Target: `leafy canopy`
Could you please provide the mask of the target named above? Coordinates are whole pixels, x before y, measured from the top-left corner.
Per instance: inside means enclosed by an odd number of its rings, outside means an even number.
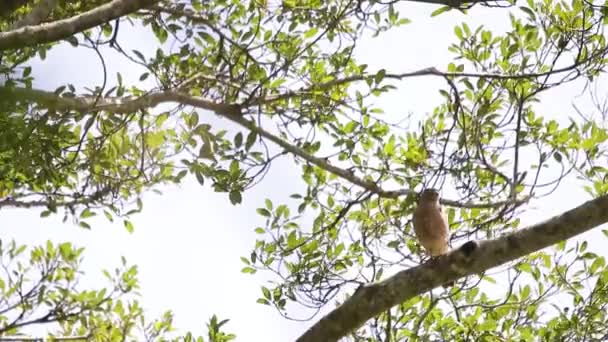
[[[256,211],[265,224],[253,228],[259,235],[249,256],[243,258],[243,273],[274,272],[274,281],[262,289],[258,303],[272,306],[289,318],[287,308],[303,307],[316,311],[354,291],[356,286],[384,279],[389,273],[425,262],[412,233],[410,218],[418,191],[425,187],[441,187],[455,246],[467,240],[493,238],[520,228],[520,214],[542,201],[557,201],[554,191],[567,182],[575,182],[594,198],[608,193],[606,106],[583,112],[574,107],[556,115],[541,111],[541,101],[552,101],[548,91],[575,82],[587,84],[583,90],[597,98],[592,85],[600,84],[608,59],[605,32],[607,3],[551,0],[477,4],[471,11],[497,12],[511,20],[505,33],[468,25],[466,20],[454,28],[454,43],[447,48],[453,59],[448,65],[419,70],[375,70],[353,58],[363,38],[374,37],[417,19],[402,16],[412,3],[344,0],[326,1],[128,1],[111,1],[57,1],[41,22],[48,25],[19,30],[14,25],[46,1],[19,1],[2,15],[0,39],[2,85],[0,92],[0,207],[44,208],[41,216],[61,214],[90,229],[89,218],[100,214],[133,230],[129,217],[143,208],[142,194],[163,184],[178,183],[190,176],[222,193],[235,205],[262,180],[276,158],[290,158],[297,166],[306,189],[284,204],[271,197]],[[447,291],[422,294],[390,309],[350,335],[353,340],[439,339],[444,340],[591,340],[605,337],[608,273],[605,258],[582,243],[567,247],[565,242],[552,249],[542,250],[488,273],[466,278]],[[59,322],[57,336],[86,335],[102,341],[143,334],[155,339],[171,330],[170,314],[135,331],[143,314],[136,299],[120,300],[137,288],[135,267],[107,275],[112,285],[107,289],[80,292],[73,284],[82,251],[67,243],[32,249],[29,262],[2,276],[1,333],[16,334],[26,325]],[[103,82],[81,90],[64,79],[51,88],[37,89],[36,68],[44,68],[45,55],[62,43],[95,52],[104,71]],[[438,77],[445,82],[433,112],[409,117],[384,111],[380,103],[404,81],[416,82],[416,77]],[[156,36],[157,48],[150,54],[131,49],[123,37],[133,24]],[[105,58],[111,50],[140,73],[139,82],[127,83],[121,74],[106,74]],[[225,322],[213,317],[208,325],[210,341],[228,341],[235,336],[219,332]],[[1,250],[12,261],[25,251],[13,243]],[[442,6],[432,14],[440,21],[452,7]],[[41,270],[38,282],[24,277],[32,268]],[[448,3],[466,12],[472,4]],[[217,116],[231,123],[218,125]],[[32,314],[50,308],[42,317]]]

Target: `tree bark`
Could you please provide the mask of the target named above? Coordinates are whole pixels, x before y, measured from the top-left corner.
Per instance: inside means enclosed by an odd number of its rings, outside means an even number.
[[[44,43],[55,42],[69,37],[77,33],[97,26],[109,21],[129,14],[159,1],[160,0],[115,0],[111,2],[71,18],[60,20],[50,23],[33,26],[28,26],[18,29],[6,32],[0,32],[0,51],[5,50],[12,49]]]
[[[475,242],[471,241],[442,257],[419,266],[402,271],[383,281],[363,286],[356,290],[354,294],[341,305],[321,319],[304,333],[297,342],[330,342],[337,341],[362,325],[368,320],[398,304],[428,291],[445,283],[465,276],[479,273],[537,251],[587,231],[608,221],[608,195],[604,195],[548,220],[514,232],[496,239]]]

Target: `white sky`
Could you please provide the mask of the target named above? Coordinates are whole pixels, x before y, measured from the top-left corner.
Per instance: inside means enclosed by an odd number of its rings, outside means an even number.
[[[301,191],[299,169],[294,168],[290,158],[285,158],[274,164],[265,181],[243,195],[243,204],[235,207],[230,204],[226,194],[218,194],[192,180],[181,185],[164,188],[162,197],[148,192],[144,197],[144,211],[132,218],[136,228],[133,234],[127,233],[119,219],[113,225],[103,218],[92,221],[93,229],[88,231],[60,221],[61,216],[41,219],[38,211],[15,209],[0,211],[4,242],[14,237],[19,243],[40,244],[49,239],[59,242],[66,241],[86,247],[84,284],[92,284],[101,279],[101,268],[114,269],[123,254],[129,262],[139,266],[142,298],[141,303],[150,310],[149,318],[158,315],[170,308],[175,314],[175,326],[181,330],[201,334],[205,332],[204,324],[212,314],[232,320],[226,325],[226,330],[237,334],[237,341],[292,341],[313,323],[284,320],[273,308],[255,303],[260,294],[259,286],[264,280],[265,274],[247,275],[241,273],[242,263],[238,257],[249,255],[256,237],[253,228],[264,223],[254,211],[268,196],[276,203],[286,200],[290,194]],[[443,71],[454,56],[447,52],[448,45],[456,40],[452,28],[464,19],[472,29],[481,23],[492,29],[505,28],[508,23],[508,11],[503,9],[473,11],[468,18],[456,12],[429,18],[430,13],[437,7],[414,3],[405,3],[400,12],[414,21],[410,24],[359,44],[357,57],[370,65],[370,70],[384,68],[392,72],[405,72],[433,66]],[[34,67],[35,86],[52,90],[68,81],[78,86],[86,85],[90,87],[101,84],[101,69],[94,52],[64,46],[51,50],[46,61]],[[439,78],[414,78],[398,84],[399,90],[376,100],[392,118],[412,113],[420,115],[430,112],[439,102],[438,88],[445,88],[445,81]],[[526,213],[523,222],[533,223],[576,205],[589,198],[575,185],[563,185],[561,189],[547,201]],[[564,88],[550,94],[550,100],[541,105],[547,114],[572,115],[570,101],[580,88]],[[143,52],[155,49],[156,41],[146,36],[137,37],[137,30],[121,25],[120,40],[125,49],[138,49]],[[114,83],[116,71],[121,71],[126,84],[138,79],[140,71],[133,70],[133,65],[116,58],[116,54],[106,53],[110,81]]]

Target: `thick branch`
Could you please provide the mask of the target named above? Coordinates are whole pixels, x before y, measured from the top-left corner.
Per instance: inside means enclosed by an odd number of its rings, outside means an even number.
[[[76,33],[89,29],[109,21],[129,14],[140,9],[158,2],[160,0],[115,0],[91,10],[70,18],[56,21],[51,23],[34,26],[27,26],[14,30],[6,32],[0,32],[0,50],[4,50],[18,48],[43,43],[53,42],[70,37]]]
[[[299,338],[297,342],[325,342],[336,341],[362,325],[368,320],[398,304],[428,291],[445,283],[465,276],[479,273],[537,251],[587,231],[608,221],[608,195],[590,201],[546,221],[517,231],[496,239],[477,242],[469,242],[445,256],[416,267],[404,270],[381,282],[362,286],[346,301],[315,324]]]
[[[201,97],[193,96],[177,91],[171,91],[153,92],[137,98],[99,98],[92,96],[70,97],[61,97],[52,92],[39,90],[13,87],[0,87],[0,97],[13,98],[35,102],[51,108],[87,112],[92,112],[102,110],[117,113],[130,113],[139,110],[153,107],[161,103],[173,102],[209,110],[242,126],[277,144],[288,152],[293,154],[370,192],[384,198],[394,198],[416,193],[409,189],[393,190],[385,190],[372,181],[365,180],[346,170],[333,165],[324,159],[313,156],[302,149],[267,131],[242,116],[240,105],[234,104],[217,103]],[[524,203],[528,198],[517,200],[511,200],[488,203],[461,202],[455,200],[441,199],[442,204],[455,207],[468,208],[497,208],[507,205]]]

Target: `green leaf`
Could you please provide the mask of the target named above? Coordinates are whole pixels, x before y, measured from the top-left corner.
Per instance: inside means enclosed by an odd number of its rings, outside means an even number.
[[[232,205],[240,204],[242,201],[242,195],[240,191],[234,190],[232,191],[230,191],[229,196],[230,201]]]
[[[134,229],[134,227],[132,223],[128,220],[124,220],[123,222],[124,226],[129,233],[133,233]]]
[[[78,39],[75,36],[71,36],[64,39],[69,42],[73,47],[78,47],[79,41],[78,43]]]
[[[137,50],[132,50],[132,51],[138,58],[141,61],[145,63],[146,61],[146,60],[143,54]]]
[[[318,29],[317,27],[313,27],[304,33],[304,38],[308,39],[316,35],[318,31]]]
[[[258,134],[252,131],[248,134],[246,141],[245,148],[248,152],[250,150],[253,145],[256,141],[257,135]]]
[[[195,171],[195,176],[200,185],[204,185],[205,180],[204,177],[200,171]]]
[[[270,211],[274,210],[273,209],[273,204],[271,200],[269,199],[265,199],[265,207]]]
[[[111,213],[106,210],[103,211],[105,217],[109,220],[107,221],[113,222],[113,217]]]
[[[257,272],[256,269],[255,269],[251,267],[244,267],[241,271],[242,273],[251,274],[255,274]]]
[[[392,135],[384,146],[383,150],[384,154],[388,156],[392,156],[394,154],[395,150],[395,137],[396,136]]]
[[[235,178],[237,178],[240,174],[240,166],[238,161],[237,160],[233,160],[230,164],[229,169],[230,175]]]
[[[271,214],[267,209],[261,208],[259,208],[255,211],[260,215],[266,217],[270,217],[271,215]]]
[[[234,140],[234,144],[235,148],[240,148],[243,142],[243,136],[241,132],[239,132],[235,135]]]
[[[455,26],[454,31],[455,35],[461,40],[465,39],[464,38],[462,30],[460,27],[461,26]],[[452,64],[451,62],[450,64]]]
[[[261,288],[264,298],[268,299],[269,301],[272,297],[271,296],[271,293],[269,289],[263,286]]]
[[[563,162],[562,161],[562,155],[558,152],[557,151],[553,153],[553,156],[555,160],[559,163]]]
[[[386,70],[384,69],[380,69],[376,74],[374,79],[376,83],[377,84],[381,83],[381,82],[384,78],[386,74]]]
[[[80,217],[82,219],[88,218],[96,215],[94,214],[96,213],[92,212],[89,208],[87,208],[81,212]]]
[[[280,87],[282,84],[286,82],[286,79],[282,78],[277,78],[279,79],[276,79],[268,85],[270,89],[275,89]]]
[[[59,249],[60,253],[64,259],[68,259],[72,254],[72,248],[71,243],[67,242],[66,243],[62,243],[59,245]]]

